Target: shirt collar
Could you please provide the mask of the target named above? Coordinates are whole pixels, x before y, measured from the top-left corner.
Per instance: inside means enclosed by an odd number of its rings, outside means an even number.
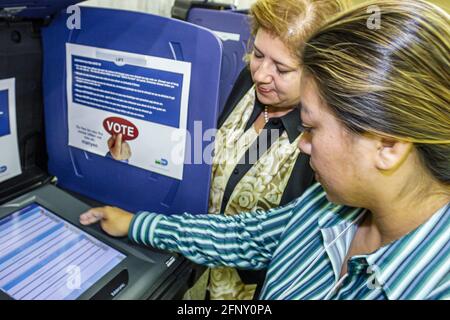
[[[286,130],[288,137],[290,143],[293,143],[303,131],[303,128],[301,124],[300,110],[299,108],[295,108],[285,115],[279,118],[281,121],[285,130]],[[257,98],[255,93],[255,105],[252,113],[247,123],[246,130],[255,122],[257,117],[263,112],[265,107]]]
[[[450,202],[434,214],[429,220],[408,234],[368,255],[359,255],[353,259],[367,262],[369,272],[374,287],[381,288],[389,300],[408,299],[425,299],[438,283],[424,285],[418,291],[418,283],[427,283],[429,275],[441,273],[444,277],[447,271],[438,270],[438,262],[448,260],[448,248],[450,241]],[[333,241],[335,236],[354,223],[364,213],[365,209],[352,208],[344,206],[330,204],[327,209],[318,220],[318,224],[324,238],[325,245]],[[343,259],[337,253],[333,253],[331,249],[327,250],[336,276],[338,276]],[[352,240],[348,237],[343,236],[335,242],[348,249]],[[355,233],[356,229],[353,225],[346,233]],[[439,276],[432,277],[439,280]]]
[[[320,216],[318,220],[319,228],[324,229],[331,229],[337,227],[345,227],[354,222],[365,209],[361,208],[354,208],[346,206],[334,204],[330,202],[328,207],[326,211]]]
[[[318,220],[319,229],[322,235],[325,250],[331,263],[336,282],[337,280],[338,282],[341,271],[343,262],[350,247],[353,238],[357,228],[357,224],[365,213],[366,210],[361,208],[355,208],[329,203],[325,211]]]
[[[376,282],[382,287],[388,298],[392,300],[403,299],[424,299],[437,284],[437,283],[432,284],[429,277],[433,275],[434,281],[440,278],[435,276],[442,271],[443,275],[447,272],[438,269],[438,262],[448,260],[448,245],[450,241],[450,204],[447,204],[436,212],[429,220],[408,234],[397,240],[381,248],[366,257],[368,263],[371,267],[371,271],[376,279]]]

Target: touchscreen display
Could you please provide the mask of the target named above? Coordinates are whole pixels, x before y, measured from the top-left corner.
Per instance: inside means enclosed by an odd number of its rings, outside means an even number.
[[[39,205],[32,204],[0,220],[0,290],[16,300],[70,300],[78,297],[123,260],[127,257],[116,250],[93,237]]]

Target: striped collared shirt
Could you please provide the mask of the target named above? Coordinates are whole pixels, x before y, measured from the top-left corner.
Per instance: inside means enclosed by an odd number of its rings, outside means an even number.
[[[348,273],[340,279],[341,267],[356,231],[358,222],[367,211],[363,209],[337,205],[329,202],[322,187],[316,183],[299,198],[285,206],[264,212],[244,213],[232,216],[220,215],[193,215],[187,214],[167,216],[148,212],[140,212],[133,218],[128,235],[133,241],[161,249],[179,252],[196,263],[212,267],[223,265],[247,269],[268,269],[260,299],[450,299],[450,203],[440,209],[426,222],[408,234],[370,254],[351,257],[348,262]]]

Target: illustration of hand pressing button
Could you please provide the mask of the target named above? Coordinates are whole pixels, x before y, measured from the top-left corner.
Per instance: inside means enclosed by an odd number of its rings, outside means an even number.
[[[109,156],[110,154],[113,159],[120,161],[128,160],[131,156],[132,155],[130,145],[125,141],[123,141],[123,137],[121,133],[117,135],[112,135],[108,140]]]

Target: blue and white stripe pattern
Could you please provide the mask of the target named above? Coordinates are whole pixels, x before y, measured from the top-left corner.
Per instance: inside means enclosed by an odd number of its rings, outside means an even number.
[[[440,209],[425,223],[400,239],[381,248],[371,254],[352,257],[348,262],[348,271],[346,276],[339,280],[341,268],[356,230],[356,223],[365,215],[365,210],[332,204],[326,198],[324,189],[316,183],[299,198],[285,206],[264,212],[244,213],[232,216],[218,215],[193,215],[187,214],[167,216],[142,211],[134,217],[128,235],[133,241],[165,250],[179,252],[194,262],[208,266],[228,266],[247,269],[269,268],[260,299],[450,299],[450,203]]]

